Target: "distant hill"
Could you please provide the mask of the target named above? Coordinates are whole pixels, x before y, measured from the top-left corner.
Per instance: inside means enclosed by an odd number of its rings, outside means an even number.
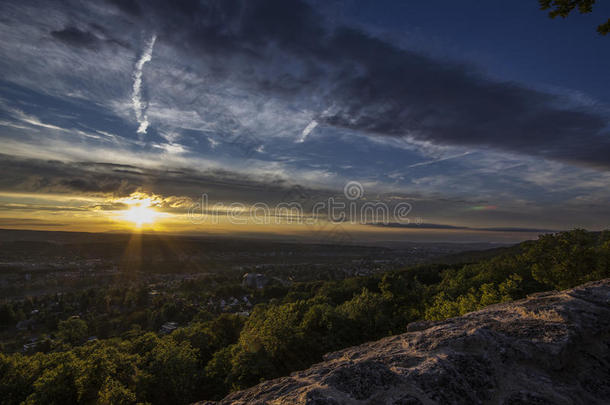
[[[390,246],[349,244],[329,241],[323,242],[251,238],[238,236],[178,235],[163,233],[102,233],[18,230],[0,229],[0,262],[18,262],[23,260],[53,263],[70,258],[111,260],[117,262],[125,258],[126,253],[138,256],[160,270],[171,268],[177,272],[194,270],[182,266],[166,265],[170,263],[195,261],[200,269],[202,264],[211,266],[217,259],[225,263],[217,266],[223,267],[230,258],[241,256],[238,263],[234,259],[232,264],[287,263],[306,262],[310,263],[334,261],[367,260],[387,263],[391,261],[408,265],[433,261],[445,263],[468,262],[478,257],[487,258],[500,251],[496,244],[478,243],[423,243],[407,242],[395,243]],[[477,250],[463,257],[460,252]],[[487,249],[479,254],[478,249]],[[446,259],[437,259],[447,255]]]
[[[529,243],[529,241],[513,245],[488,248],[485,249],[469,250],[464,251],[447,255],[434,260],[435,263],[449,264],[468,263],[475,263],[483,260],[487,260],[497,256],[503,255],[520,254]]]
[[[96,257],[101,255],[110,256],[122,256],[128,243],[138,243],[142,256],[163,255],[167,258],[204,252],[227,253],[246,252],[293,251],[301,253],[309,252],[318,254],[335,255],[352,253],[360,255],[368,253],[390,251],[389,248],[352,245],[311,243],[271,240],[259,240],[227,236],[202,236],[176,235],[161,233],[145,233],[139,234],[42,231],[8,230],[0,229],[0,258],[8,258],[26,253],[39,256],[52,255],[78,255]]]

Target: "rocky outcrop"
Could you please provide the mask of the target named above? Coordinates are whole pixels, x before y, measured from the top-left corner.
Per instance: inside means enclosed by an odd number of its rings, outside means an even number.
[[[324,361],[304,371],[295,372],[291,376],[268,381],[246,390],[233,393],[217,404],[306,404],[310,405],[335,404],[381,404],[404,405],[429,404],[610,404],[610,280],[604,280],[561,292],[540,293],[519,301],[491,306],[483,310],[437,323],[419,322],[408,327],[409,332],[326,355]]]

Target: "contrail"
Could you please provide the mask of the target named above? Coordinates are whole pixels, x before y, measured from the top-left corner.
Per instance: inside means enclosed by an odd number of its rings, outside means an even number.
[[[466,152],[455,155],[448,156],[432,160],[417,163],[407,166],[407,168],[411,168],[433,164],[435,163],[444,161],[461,157],[466,156],[472,153],[473,152],[467,151],[469,152]]]
[[[135,65],[133,89],[132,98],[132,102],[136,117],[137,122],[139,123],[139,127],[136,133],[145,134],[149,124],[146,113],[145,108],[142,102],[141,95],[141,91],[143,68],[144,64],[151,61],[153,48],[156,40],[156,35],[153,35],[147,45],[142,55]]]
[[[312,120],[305,128],[302,132],[299,138],[298,138],[296,142],[300,143],[304,142],[308,135],[317,127],[318,123],[316,120]]]

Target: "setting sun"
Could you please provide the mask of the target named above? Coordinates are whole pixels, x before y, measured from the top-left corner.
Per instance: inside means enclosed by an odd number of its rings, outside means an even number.
[[[141,228],[144,224],[152,224],[160,214],[151,208],[151,201],[148,197],[144,199],[130,199],[125,202],[131,207],[122,213],[121,218],[126,221],[132,222],[137,228]]]

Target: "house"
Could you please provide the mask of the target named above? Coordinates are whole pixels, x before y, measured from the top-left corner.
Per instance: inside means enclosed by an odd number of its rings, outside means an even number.
[[[178,326],[177,322],[165,322],[161,327],[159,331],[159,334],[168,334],[174,331]]]
[[[28,330],[33,330],[35,326],[36,321],[33,319],[29,319],[20,321],[16,324],[16,328],[19,330],[23,331]]]
[[[242,287],[261,289],[267,285],[269,281],[267,277],[263,274],[259,273],[245,273],[242,279]]]
[[[28,352],[32,351],[36,349],[38,344],[38,340],[37,338],[33,338],[29,340],[29,342],[23,345],[23,352]]]

